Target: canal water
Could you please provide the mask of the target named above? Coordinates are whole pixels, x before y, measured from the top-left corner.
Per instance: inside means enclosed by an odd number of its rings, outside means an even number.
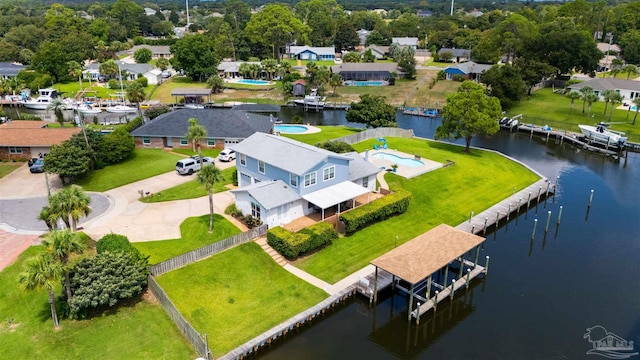
[[[477,281],[467,290],[459,290],[452,302],[441,303],[436,312],[422,317],[420,325],[408,324],[406,317],[408,301],[404,295],[387,293],[376,306],[370,307],[367,300],[357,296],[323,318],[297,332],[288,334],[285,341],[279,341],[256,357],[263,359],[394,359],[552,359],[601,358],[585,353],[594,347],[589,341],[604,337],[601,329],[594,330],[591,337],[585,337],[588,328],[600,325],[609,332],[634,343],[636,353],[640,350],[640,159],[637,153],[616,161],[565,145],[547,144],[541,139],[522,134],[502,132],[493,137],[473,139],[473,145],[499,150],[526,163],[553,181],[559,176],[558,194],[487,234],[482,254],[491,256],[489,273],[486,279]],[[416,136],[432,138],[439,120],[398,115],[399,127],[414,129]],[[304,114],[304,122],[321,125],[345,125],[344,112],[326,111]],[[285,123],[296,113],[296,109],[284,109],[280,116]],[[552,213],[548,234],[544,231],[548,210]],[[557,226],[559,206],[563,206],[561,224]],[[588,208],[590,192],[594,189],[593,204]],[[533,222],[537,217],[539,225],[533,234]]]

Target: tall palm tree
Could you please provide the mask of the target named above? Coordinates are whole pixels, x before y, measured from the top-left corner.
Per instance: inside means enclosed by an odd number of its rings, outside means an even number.
[[[201,168],[202,166],[202,161],[201,142],[205,140],[207,136],[207,132],[206,128],[198,123],[198,119],[194,118],[188,119],[189,125],[187,132],[185,136],[187,140],[192,142],[193,150],[195,151],[197,147],[199,158]]]
[[[612,103],[610,111],[609,120],[610,121],[611,121],[612,115],[615,108],[616,104],[622,103],[624,99],[623,100],[623,96],[619,93],[614,91],[614,92],[610,99],[611,103]]]
[[[329,84],[333,89],[333,94],[335,97],[336,93],[337,87],[341,86],[343,82],[342,77],[340,74],[334,73],[330,76]],[[580,94],[576,92],[576,95],[577,93],[579,98]],[[572,100],[572,106],[573,104],[573,98]]]
[[[72,296],[69,275],[69,256],[72,254],[81,254],[84,250],[86,246],[84,239],[77,234],[68,229],[63,230],[56,230],[51,232],[43,239],[42,243],[53,256],[56,259],[62,264],[64,273],[65,286],[67,297],[67,302],[70,302]]]
[[[279,72],[281,76],[283,76],[291,72],[291,63],[287,60],[288,61],[284,61],[280,62],[279,67]]]
[[[589,117],[593,103],[598,101],[599,100],[599,96],[592,92],[592,93],[587,94],[585,100],[588,104],[588,109],[587,118]]]
[[[261,62],[263,68],[266,73],[267,71],[268,79],[268,80],[272,80],[274,74],[277,70],[278,64],[276,60],[274,59],[266,59]]]
[[[633,99],[633,102],[636,108],[635,114],[634,117],[632,124],[633,125],[635,125],[638,114],[638,113],[640,110],[640,97],[637,97]]]
[[[220,169],[213,164],[208,164],[201,167],[201,169],[197,175],[197,179],[200,184],[204,185],[206,190],[208,191],[209,197],[210,216],[209,223],[209,233],[212,233],[213,229],[214,206],[213,205],[213,187],[215,183],[224,180]]]
[[[59,98],[54,98],[47,106],[46,111],[48,112],[52,110],[53,110],[56,117],[57,122],[59,122],[61,126],[61,128],[64,124],[64,115],[63,111],[66,110],[66,106],[63,101]]]
[[[99,69],[100,74],[108,78],[109,77],[115,76],[119,74],[119,68],[117,63],[112,59],[110,59],[100,64]]]
[[[222,92],[224,87],[224,81],[221,77],[216,74],[212,74],[207,81],[207,84],[214,94],[220,92]]]
[[[585,86],[579,90],[579,93],[580,91],[583,102],[583,104],[582,113],[586,112],[585,111],[585,109],[586,99],[588,95],[589,94],[594,92],[593,88],[589,87],[590,86]]]
[[[44,221],[47,226],[49,231],[54,231],[57,227],[57,219],[52,212],[50,207],[48,206],[44,206],[39,214],[38,219]]]
[[[71,185],[71,186],[64,188],[51,196],[49,199],[49,207],[52,214],[51,217],[57,219],[62,219],[68,228],[77,231],[77,222],[81,216],[87,216],[91,211],[90,203],[92,199],[77,185]]]
[[[132,81],[127,87],[126,94],[127,98],[130,102],[135,103],[139,116],[143,119],[143,115],[141,110],[140,103],[146,99],[146,96],[144,88],[141,83],[136,81]]]
[[[31,258],[26,261],[24,271],[19,275],[18,280],[23,290],[30,290],[42,288],[46,289],[49,294],[49,300],[54,328],[58,328],[59,324],[56,310],[54,289],[59,282],[63,275],[63,267],[61,263],[57,261],[50,253],[46,252]]]
[[[617,94],[614,90],[609,89],[602,91],[602,94],[601,94],[604,99],[605,103],[605,107],[604,109],[603,116],[605,116],[607,111],[608,105],[609,103],[615,95],[616,94]]]
[[[629,80],[632,75],[634,76],[638,75],[639,72],[637,66],[636,66],[632,64],[628,64],[623,68],[623,72],[627,73],[627,80]]]
[[[80,90],[82,90],[82,67],[78,62],[74,61],[68,61],[67,64],[68,72],[69,76],[73,77],[78,78],[79,83],[80,87]]]

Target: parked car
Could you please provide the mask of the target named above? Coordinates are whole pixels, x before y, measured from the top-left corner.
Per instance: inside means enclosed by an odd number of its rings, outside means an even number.
[[[41,173],[44,171],[43,166],[44,168],[44,163],[43,159],[39,158],[38,158],[33,161],[34,162],[30,165],[29,169],[31,173]]]
[[[236,156],[235,151],[234,151],[230,149],[223,149],[218,156],[218,160],[228,162],[236,159]]]
[[[199,158],[190,157],[185,159],[179,160],[176,164],[176,169],[177,173],[183,175],[188,174],[192,174],[200,169],[200,163]],[[214,159],[210,157],[202,157],[202,164],[204,165],[209,164],[214,162]]]
[[[161,77],[165,79],[171,77],[171,72],[168,70],[164,70],[166,71],[162,71],[161,76]]]

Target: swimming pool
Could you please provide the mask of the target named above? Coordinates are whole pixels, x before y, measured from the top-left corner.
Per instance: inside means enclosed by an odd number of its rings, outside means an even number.
[[[253,85],[267,85],[271,82],[263,80],[245,79],[241,79],[236,81],[237,83]]]
[[[350,86],[382,86],[387,85],[386,81],[355,81],[351,80],[349,81],[345,81],[345,85]]]
[[[300,133],[304,132],[308,130],[306,126],[298,125],[276,125],[274,126],[274,130],[275,132],[286,133]]]
[[[391,161],[392,163],[413,168],[416,167],[424,166],[424,163],[422,161],[410,158],[401,157],[390,153],[379,152],[372,155],[374,158]]]

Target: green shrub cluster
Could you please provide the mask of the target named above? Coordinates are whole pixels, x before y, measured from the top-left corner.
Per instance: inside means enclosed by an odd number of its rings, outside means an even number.
[[[267,238],[268,244],[286,258],[292,260],[303,254],[305,254],[330,244],[339,236],[331,224],[325,222],[321,222],[294,233],[287,230],[281,227],[270,228],[267,233]]]
[[[137,248],[132,245],[127,237],[123,235],[111,233],[104,236],[96,243],[96,252],[99,254],[120,252],[130,254],[134,256],[134,258],[143,261],[144,264],[148,258],[142,255]]]
[[[408,208],[411,199],[411,195],[407,190],[399,189],[399,190],[382,198],[376,200],[368,204],[356,208],[342,214],[338,217],[345,225],[345,230],[348,235],[353,233],[358,230],[371,224],[388,218],[394,215],[404,213]]]

